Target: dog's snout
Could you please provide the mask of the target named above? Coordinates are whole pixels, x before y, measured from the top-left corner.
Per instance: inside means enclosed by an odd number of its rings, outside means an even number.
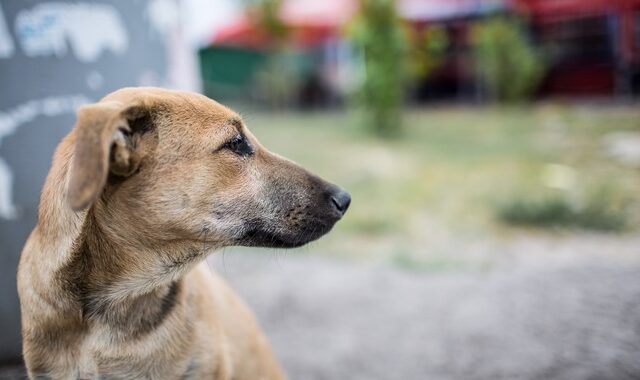
[[[349,193],[341,189],[331,195],[330,199],[333,205],[342,216],[347,210],[351,202],[351,197]]]

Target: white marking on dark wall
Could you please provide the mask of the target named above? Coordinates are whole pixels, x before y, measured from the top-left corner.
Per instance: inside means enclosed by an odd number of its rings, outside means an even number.
[[[97,70],[93,70],[87,75],[86,79],[86,83],[89,88],[94,91],[98,90],[103,86],[104,82],[104,78],[102,74],[98,71]]]
[[[84,104],[90,103],[90,99],[81,94],[70,95],[54,96],[41,99],[31,100],[5,111],[0,111],[0,145],[4,138],[13,134],[22,125],[33,121],[40,116],[52,117],[68,113],[73,113],[80,106]],[[13,175],[8,164],[0,157],[0,218],[9,220],[17,218],[18,214],[18,209],[13,200]]]
[[[150,25],[154,31],[162,36],[166,36],[172,31],[176,29],[179,25],[179,21],[180,10],[177,3],[172,0],[151,0],[148,4],[144,15],[148,20]]]
[[[15,20],[15,32],[21,47],[27,57],[52,56],[61,57],[69,53],[82,62],[96,62],[104,51],[110,51],[115,54],[122,54],[128,49],[129,41],[127,30],[117,9],[107,4],[79,3],[67,3],[53,2],[39,4],[30,9],[23,10],[18,13]]]
[[[9,32],[4,14],[2,9],[0,6],[0,59],[12,58],[15,49],[13,41]]]
[[[0,157],[0,218],[8,220],[15,220],[18,216],[18,208],[14,205],[12,195],[13,175],[10,168],[4,160]]]

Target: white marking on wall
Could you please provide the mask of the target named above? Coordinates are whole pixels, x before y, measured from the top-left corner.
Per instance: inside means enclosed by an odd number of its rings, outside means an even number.
[[[81,94],[71,95],[53,96],[41,99],[31,100],[21,104],[6,111],[0,111],[0,144],[4,138],[11,135],[16,132],[21,125],[34,121],[37,117],[42,116],[52,117],[68,113],[73,113],[79,107],[84,104],[90,103],[90,100],[85,96]],[[18,209],[13,200],[13,175],[8,164],[0,156],[0,218],[5,219],[15,219],[18,215]]]
[[[86,83],[88,87],[92,90],[96,91],[100,89],[104,83],[104,78],[102,74],[98,71],[97,70],[93,70],[87,75],[86,79]]]
[[[167,36],[172,31],[179,26],[179,21],[180,10],[175,0],[150,0],[145,11],[144,15],[148,20],[150,25],[156,32],[162,36]]]
[[[4,59],[12,57],[14,53],[14,44],[10,34],[2,8],[0,6],[0,58]]]
[[[13,204],[12,193],[13,175],[9,167],[5,161],[0,158],[0,218],[10,220],[16,219],[18,215],[17,207]]]
[[[64,3],[55,2],[39,4],[30,9],[26,9],[19,12],[15,20],[15,32],[21,47],[27,57],[52,56],[62,57],[70,52],[81,62],[95,62],[103,52],[110,51],[116,54],[122,54],[127,50],[129,43],[128,34],[120,15],[116,8],[107,4],[81,3]]]
[[[194,46],[190,44],[185,33],[192,20],[186,15],[186,5],[185,1],[167,0],[149,0],[143,16],[148,22],[151,36],[157,35],[166,47],[167,72],[161,86],[192,91],[201,91],[202,85],[198,73],[198,68]],[[187,19],[190,23],[181,23],[181,18]],[[147,78],[140,78],[141,82]],[[216,0],[217,5],[221,0]]]

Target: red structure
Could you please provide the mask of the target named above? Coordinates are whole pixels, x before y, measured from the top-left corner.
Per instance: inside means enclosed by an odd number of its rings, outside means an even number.
[[[353,17],[357,10],[358,6],[357,0],[332,0],[314,1],[284,0],[279,13],[279,18],[289,31],[289,42],[298,47],[307,47],[319,45],[328,38],[337,36],[346,23]],[[218,45],[229,45],[262,49],[271,45],[273,41],[256,23],[258,18],[254,13],[255,9],[248,9],[241,17],[228,24],[213,37],[212,43]]]
[[[436,24],[447,32],[451,45],[446,52],[442,65],[425,80],[416,84],[414,96],[417,100],[440,99],[474,99],[476,95],[476,83],[473,51],[469,45],[470,25],[479,19],[495,14],[507,13],[520,15],[529,21],[532,42],[538,46],[547,59],[547,74],[539,91],[540,96],[626,96],[640,93],[640,0],[397,0],[399,14],[419,33]],[[329,0],[317,1],[283,0],[279,16],[289,30],[289,42],[303,50],[323,49],[341,39],[345,26],[358,10],[358,0]],[[249,11],[230,23],[212,38],[212,45],[262,50],[270,46],[274,41],[255,24],[256,17]]]
[[[540,47],[544,49],[550,59],[550,70],[543,89],[543,93],[558,95],[608,95],[637,93],[639,88],[640,48],[640,0],[513,0],[512,5],[515,11],[529,17],[532,25],[533,35]]]

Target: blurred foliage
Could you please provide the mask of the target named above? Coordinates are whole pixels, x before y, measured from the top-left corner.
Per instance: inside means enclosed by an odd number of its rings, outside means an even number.
[[[362,52],[364,77],[362,83],[355,96],[355,101],[363,112],[363,123],[377,135],[390,136],[399,134],[401,129],[401,109],[406,71],[407,37],[397,13],[394,0],[361,0],[360,12],[353,21],[349,29],[349,35],[355,47]]]
[[[257,18],[258,26],[270,36],[275,39],[279,43],[283,43],[286,39],[288,35],[288,29],[279,17],[280,8],[282,4],[282,0],[257,0],[256,4]]]
[[[497,207],[497,215],[501,221],[509,224],[547,228],[547,227],[574,228],[603,231],[622,231],[628,226],[628,216],[626,212],[626,204],[617,202],[615,198],[616,192],[611,190],[605,191],[601,190],[591,194],[582,201],[574,201],[566,194],[556,194],[544,196],[528,194],[518,195]]]
[[[410,35],[410,61],[413,75],[421,79],[428,77],[431,72],[441,66],[444,60],[444,56],[451,43],[446,28],[440,25],[428,26],[425,30],[417,31],[413,31]]]
[[[255,74],[253,78],[254,86],[253,97],[260,100],[264,104],[268,105],[272,109],[281,110],[294,104],[296,96],[301,84],[301,74],[296,55],[288,45],[289,30],[286,24],[281,20],[279,15],[283,0],[253,0],[253,16],[257,21],[259,28],[275,41],[275,45],[270,47],[266,63]]]
[[[519,101],[529,98],[537,88],[544,74],[545,64],[542,56],[528,40],[523,25],[514,18],[502,17],[496,17],[477,22],[472,31],[472,44],[475,50],[477,68],[479,76],[484,87],[484,93],[494,100],[509,102]]]

